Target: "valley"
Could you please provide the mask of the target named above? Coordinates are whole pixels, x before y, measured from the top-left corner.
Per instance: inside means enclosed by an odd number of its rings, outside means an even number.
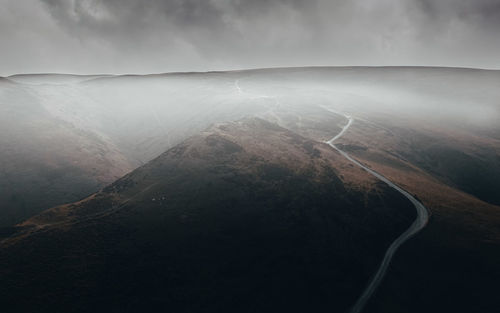
[[[34,311],[47,312],[62,311],[85,312],[97,307],[108,312],[168,309],[178,312],[305,312],[416,312],[470,311],[495,312],[497,305],[494,289],[499,276],[500,210],[497,190],[500,186],[499,72],[453,68],[384,67],[312,67],[200,73],[180,73],[149,75],[26,75],[3,78],[0,82],[1,125],[0,178],[0,254],[3,312]],[[37,295],[29,302],[23,301],[26,294]],[[354,307],[361,295],[363,304]]]

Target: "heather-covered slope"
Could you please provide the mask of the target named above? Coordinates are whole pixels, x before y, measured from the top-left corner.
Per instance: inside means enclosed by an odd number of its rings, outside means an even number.
[[[232,88],[232,80],[222,79],[217,75],[205,74],[190,75],[134,76],[117,77],[101,75],[80,76],[76,75],[40,74],[36,75],[16,75],[0,80],[0,213],[0,226],[10,226],[54,205],[80,200],[133,169],[149,161],[167,149],[216,122],[238,118],[263,110],[261,103],[243,101]]]
[[[352,304],[377,265],[386,247],[415,218],[411,204],[396,192],[377,182],[361,170],[351,165],[325,144],[313,141],[263,120],[253,118],[231,123],[219,124],[173,148],[85,200],[49,210],[25,222],[19,234],[3,241],[0,254],[2,289],[0,293],[5,313],[37,308],[41,312],[96,310],[110,312],[130,312],[162,310],[181,312],[305,312],[343,311]],[[30,302],[22,301],[26,294],[34,295]]]

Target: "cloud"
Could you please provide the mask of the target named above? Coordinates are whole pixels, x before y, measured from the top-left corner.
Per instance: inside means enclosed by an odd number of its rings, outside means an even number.
[[[276,66],[326,65],[435,65],[489,67],[496,68],[500,66],[497,56],[500,52],[500,0],[371,0],[181,0],[0,0],[2,7],[0,11],[0,38],[4,47],[4,57],[0,62],[0,70],[5,72],[28,71],[111,72],[152,72]],[[23,16],[19,20],[11,16]]]

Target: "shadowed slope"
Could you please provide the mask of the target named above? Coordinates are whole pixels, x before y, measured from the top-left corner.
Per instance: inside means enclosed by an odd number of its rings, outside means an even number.
[[[83,311],[95,308],[109,312],[126,312],[159,309],[181,312],[305,312],[343,311],[351,305],[376,266],[388,244],[412,222],[414,213],[409,202],[396,192],[385,187],[350,164],[324,144],[312,141],[260,119],[248,119],[235,123],[220,124],[180,144],[86,200],[47,211],[23,224],[27,230],[3,242],[0,257],[3,266],[0,270],[2,303],[13,310],[37,308],[42,311],[64,310]],[[27,293],[36,295],[31,303],[17,302]]]
[[[478,311],[483,312],[496,312],[498,307],[496,288],[500,273],[499,269],[500,259],[500,207],[491,203],[496,203],[500,186],[498,179],[499,164],[493,159],[498,158],[500,149],[497,140],[447,125],[438,125],[424,121],[420,123],[405,121],[403,125],[397,117],[387,115],[382,118],[373,118],[369,121],[357,121],[339,141],[339,147],[367,166],[380,173],[417,196],[433,213],[427,226],[417,237],[406,244],[395,257],[384,282],[377,293],[368,304],[365,312],[441,312],[445,311],[464,312]],[[479,196],[491,202],[482,201]]]

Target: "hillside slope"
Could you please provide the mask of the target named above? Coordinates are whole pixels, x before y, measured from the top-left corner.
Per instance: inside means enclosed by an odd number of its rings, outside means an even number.
[[[7,82],[8,86],[0,85],[0,227],[18,223],[43,210],[62,203],[76,201],[85,197],[122,176],[133,169],[132,165],[109,139],[95,132],[77,127],[52,115],[40,104],[37,96],[32,94],[26,87]],[[2,231],[8,231],[5,227]]]
[[[197,136],[190,138],[85,200],[46,211],[20,225],[18,234],[3,241],[0,256],[1,300],[4,312],[16,312],[36,309],[41,312],[70,311],[134,312],[159,309],[177,312],[326,312],[346,310],[352,304],[378,264],[385,248],[413,221],[414,213],[411,204],[398,193],[377,182],[363,171],[351,165],[329,147],[257,118],[231,123],[218,124]],[[27,294],[33,295],[30,302],[22,301]]]
[[[441,312],[445,311],[462,312],[476,311],[494,313],[499,309],[496,295],[497,283],[500,278],[500,208],[498,202],[500,163],[500,144],[497,139],[485,135],[479,136],[472,131],[424,120],[400,120],[395,116],[387,115],[382,118],[371,116],[371,120],[356,119],[350,129],[339,141],[338,146],[363,163],[379,172],[418,197],[432,211],[432,217],[425,229],[402,249],[396,256],[384,283],[365,312]]]

